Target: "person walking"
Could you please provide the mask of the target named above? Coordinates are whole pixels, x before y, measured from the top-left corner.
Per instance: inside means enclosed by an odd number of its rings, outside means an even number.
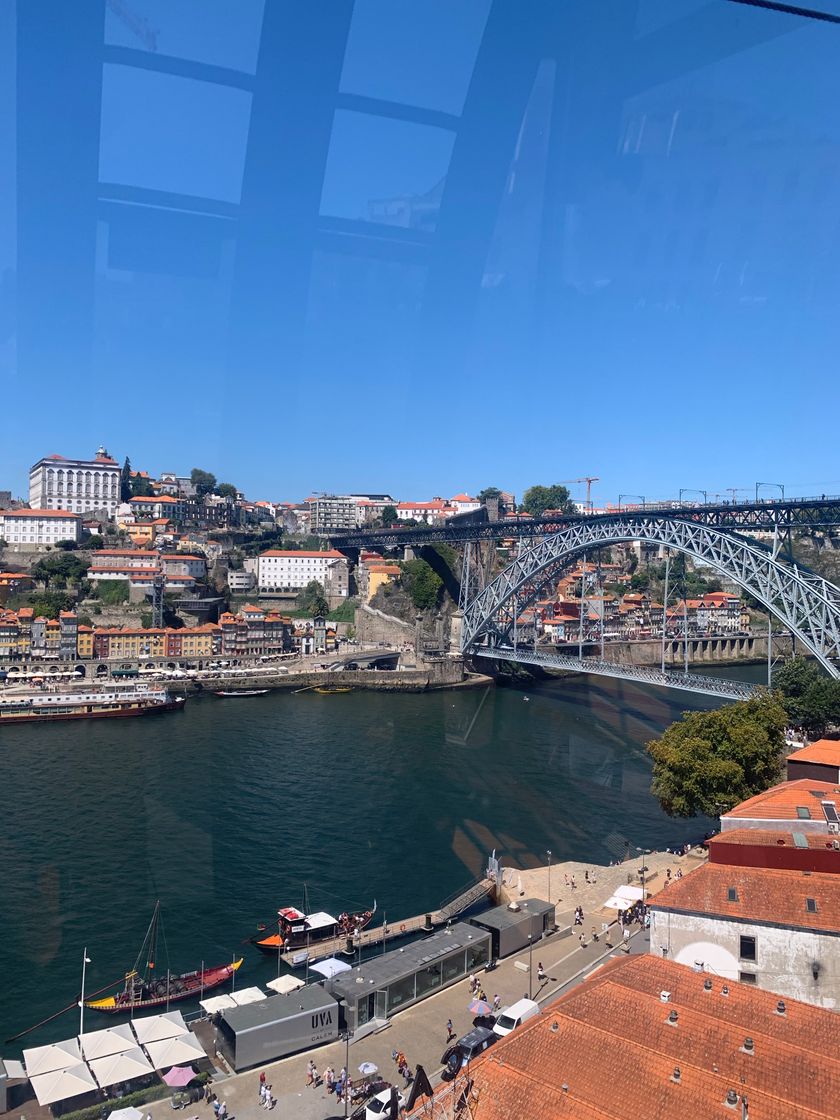
[[[446,1032],[447,1030],[446,1042],[449,1043],[454,1036],[454,1032],[453,1025],[451,1018],[448,1018],[446,1025]]]
[[[313,1087],[315,1082],[315,1071],[316,1069],[314,1061],[310,1059],[307,1065],[306,1080],[307,1087]]]
[[[537,972],[538,982],[543,983],[546,979],[546,973],[543,966],[541,962],[538,962]]]
[[[501,1008],[501,1000],[499,995],[495,993],[493,1000],[493,1013],[497,1015]]]

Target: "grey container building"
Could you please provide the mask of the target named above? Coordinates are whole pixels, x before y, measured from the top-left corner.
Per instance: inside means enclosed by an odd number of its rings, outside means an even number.
[[[235,1072],[253,1067],[337,1038],[339,1026],[338,1003],[322,983],[302,987],[292,994],[272,996],[262,1001],[222,1011],[217,1028],[217,1045]]]
[[[529,933],[533,944],[536,944],[546,931],[555,929],[556,922],[554,905],[539,899],[529,899],[518,903],[518,910],[512,910],[507,906],[498,906],[469,920],[476,927],[489,931],[492,937],[492,956],[497,957],[504,957],[528,947]]]
[[[468,923],[458,923],[419,941],[370,960],[335,978],[332,982],[332,992],[344,1002],[343,1011],[347,1027],[351,1032],[375,1019],[382,1020],[478,970],[489,960],[491,952],[491,934]]]

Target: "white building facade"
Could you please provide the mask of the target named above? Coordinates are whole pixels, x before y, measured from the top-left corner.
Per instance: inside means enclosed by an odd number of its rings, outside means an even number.
[[[60,541],[69,540],[77,542],[81,539],[82,521],[81,515],[64,510],[42,509],[23,509],[11,511],[0,511],[0,537],[9,544],[25,548],[43,545],[54,545]]]
[[[347,586],[349,575],[349,565],[347,559],[340,553],[334,550],[321,552],[316,551],[270,550],[259,556],[258,573],[258,586],[260,592],[290,591],[304,588],[315,579],[324,587],[328,582]],[[335,571],[337,567],[345,569],[342,573]]]
[[[41,459],[29,471],[29,501],[33,509],[52,510],[65,510],[80,514],[89,515],[97,511],[106,512],[110,518],[115,515],[120,498],[120,469],[118,463],[110,457],[104,447],[100,447],[93,460],[76,460],[54,455]]]

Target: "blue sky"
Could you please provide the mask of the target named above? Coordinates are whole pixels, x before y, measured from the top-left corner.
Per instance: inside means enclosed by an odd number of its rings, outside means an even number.
[[[258,497],[295,500],[314,490],[383,490],[412,499],[497,485],[520,493],[529,484],[597,474],[596,501],[631,492],[659,498],[691,486],[713,493],[773,480],[798,493],[840,492],[831,434],[838,401],[840,122],[840,29],[717,0],[535,0],[525,8],[506,0],[335,0],[322,8],[246,0],[101,0],[51,18],[51,4],[0,5],[0,377],[6,421],[0,448],[0,487],[24,494],[28,467],[43,454],[85,455],[100,443],[152,473],[203,466]]]

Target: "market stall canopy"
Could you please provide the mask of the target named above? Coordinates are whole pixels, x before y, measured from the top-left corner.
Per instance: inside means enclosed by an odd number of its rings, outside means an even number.
[[[209,1014],[213,1014],[230,1008],[236,1006],[236,1004],[229,994],[209,997],[200,1001],[201,1008]]]
[[[190,1033],[177,1037],[148,1043],[145,1048],[154,1068],[159,1070],[168,1066],[184,1064],[206,1057],[205,1051]]]
[[[266,994],[257,986],[246,988],[230,993],[230,997],[235,1006],[241,1006],[262,1001],[267,998]]]
[[[88,1064],[100,1087],[104,1088],[147,1075],[152,1072],[152,1066],[138,1045],[132,1050],[96,1059],[90,1060]]]
[[[129,1051],[137,1047],[137,1041],[132,1032],[129,1024],[122,1024],[117,1026],[87,1033],[79,1038],[80,1046],[84,1053],[85,1060],[90,1061]]]
[[[186,1085],[196,1076],[195,1071],[191,1065],[183,1067],[175,1066],[162,1075],[163,1081],[171,1087],[182,1087]]]
[[[333,957],[318,963],[310,966],[310,970],[318,973],[329,979],[341,973],[352,970],[350,965]]]
[[[643,892],[642,888],[631,885],[622,885],[617,888],[612,896],[603,904],[603,908],[618,909],[629,909],[637,902],[643,900]]]
[[[39,1104],[47,1105],[68,1099],[79,1095],[97,1090],[97,1086],[89,1069],[84,1063],[79,1063],[71,1067],[56,1070],[31,1078],[31,1083]]]
[[[145,1044],[177,1037],[188,1033],[188,1029],[180,1012],[175,1011],[162,1014],[149,1016],[133,1020],[132,1025],[135,1036],[140,1043]]]
[[[279,994],[289,994],[304,986],[304,980],[290,975],[284,975],[272,980],[268,981],[266,986]]]
[[[80,1063],[82,1059],[78,1041],[74,1038],[48,1045],[23,1050],[23,1058],[27,1073],[30,1078],[55,1071],[74,1067]]]
[[[140,1110],[132,1106],[120,1109],[111,1112],[106,1120],[143,1120],[145,1114]]]

